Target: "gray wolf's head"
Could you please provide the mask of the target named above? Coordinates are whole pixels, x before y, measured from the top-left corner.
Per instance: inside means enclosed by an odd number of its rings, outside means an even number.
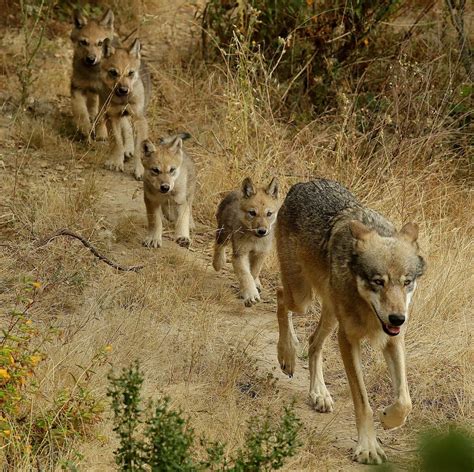
[[[378,318],[385,333],[392,337],[399,334],[402,326],[408,319],[408,311],[412,296],[416,288],[417,278],[423,274],[425,269],[425,260],[420,256],[417,242],[418,234],[418,226],[412,222],[403,226],[401,230],[391,237],[383,237],[357,220],[352,220],[349,226],[354,242],[350,268],[355,277],[359,295],[364,299]]]

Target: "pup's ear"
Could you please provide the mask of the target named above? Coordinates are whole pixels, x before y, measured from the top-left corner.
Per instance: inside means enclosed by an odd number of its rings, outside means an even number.
[[[155,146],[153,144],[150,140],[145,140],[142,142],[142,146],[143,154],[145,157],[150,157],[156,150]]]
[[[137,58],[140,58],[141,44],[139,39],[137,38],[136,38],[131,45],[129,49],[129,53]]]
[[[169,151],[175,154],[179,153],[182,149],[183,145],[183,141],[181,136],[179,135],[177,135],[169,145]]]
[[[266,193],[275,199],[279,198],[278,197],[279,186],[278,181],[276,177],[274,177],[271,181],[266,189]]]
[[[249,198],[254,195],[255,195],[256,192],[253,184],[251,179],[248,177],[243,180],[241,189],[243,194],[244,198]]]
[[[112,10],[108,9],[104,14],[100,21],[99,22],[100,25],[109,29],[113,29],[114,25],[114,15]]]
[[[351,233],[353,237],[354,238],[360,241],[365,241],[368,237],[372,231],[372,230],[365,225],[361,222],[357,220],[352,220],[349,224],[349,228]]]
[[[87,19],[85,18],[80,10],[75,10],[73,17],[73,20],[74,24],[77,29],[81,29],[87,25]]]
[[[115,50],[115,49],[112,45],[112,41],[110,38],[106,38],[104,41],[103,46],[103,53],[105,58],[109,58],[110,57],[114,54]]]
[[[412,222],[411,222],[404,225],[399,232],[399,234],[402,238],[411,243],[415,243],[417,241],[419,232],[419,228],[417,224]]]

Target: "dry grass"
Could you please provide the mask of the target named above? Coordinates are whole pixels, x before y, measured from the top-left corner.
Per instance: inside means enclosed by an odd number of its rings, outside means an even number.
[[[183,46],[182,24],[189,19],[185,7],[178,7],[178,20],[168,5],[161,35],[156,36],[156,15],[143,24],[143,34],[151,43],[150,53],[163,62],[151,62],[156,89],[148,116],[154,138],[169,130],[189,130],[194,137],[188,146],[200,173],[195,215],[199,226],[191,252],[185,252],[169,241],[161,251],[144,250],[139,243],[146,225],[139,187],[129,176],[106,172],[99,167],[105,149],[71,142],[67,137],[68,101],[56,95],[65,88],[39,86],[37,96],[52,104],[55,111],[42,117],[14,116],[0,142],[1,166],[0,234],[2,238],[0,269],[0,301],[5,308],[12,306],[24,275],[41,281],[43,288],[31,315],[42,327],[56,326],[60,334],[47,345],[48,357],[38,375],[42,393],[31,401],[40,408],[62,387],[74,385],[74,380],[104,346],[113,346],[107,362],[95,366],[87,386],[97,397],[105,399],[108,369],[126,365],[138,358],[146,375],[145,394],[152,397],[165,393],[189,415],[197,432],[227,442],[229,453],[242,443],[246,420],[268,409],[275,415],[294,396],[305,427],[304,447],[288,464],[286,470],[354,470],[347,453],[355,435],[351,402],[334,338],[327,346],[327,378],[338,404],[334,416],[313,413],[305,400],[307,386],[304,351],[296,378],[291,384],[277,371],[274,287],[278,282],[277,260],[273,256],[264,270],[265,302],[255,309],[245,309],[236,298],[231,271],[216,277],[210,266],[215,207],[224,192],[236,187],[247,174],[264,181],[277,174],[284,193],[293,183],[320,176],[336,179],[350,187],[363,201],[399,224],[413,219],[421,225],[421,244],[429,266],[416,295],[407,339],[408,375],[415,408],[405,429],[381,435],[392,459],[404,465],[415,433],[427,425],[446,421],[469,422],[472,417],[472,344],[473,256],[472,205],[469,168],[452,147],[460,135],[447,113],[445,96],[453,85],[435,81],[449,64],[417,63],[417,76],[409,59],[398,65],[393,77],[391,104],[385,113],[369,119],[369,127],[361,131],[360,116],[354,111],[357,85],[341,90],[339,111],[302,126],[289,124],[274,114],[279,92],[259,60],[242,46],[239,73],[228,65],[206,66],[194,60],[185,66],[167,55],[159,40],[173,38]],[[86,440],[73,442],[60,459],[79,463],[84,470],[112,470],[114,441],[108,420],[98,425]],[[82,233],[114,258],[125,263],[146,263],[145,270],[137,273],[117,273],[93,259],[75,240],[59,239],[42,248],[34,248],[34,241],[64,225]],[[381,358],[367,347],[366,380],[374,407],[386,406],[392,393]],[[41,60],[53,59],[53,69],[41,72],[45,79],[68,76],[69,66],[63,40],[51,41]],[[296,325],[305,345],[317,320],[317,307]],[[29,470],[36,458],[24,456],[23,470]],[[162,11],[151,2],[145,12],[157,15]],[[52,459],[46,469],[57,467]],[[176,20],[181,29],[170,28]]]

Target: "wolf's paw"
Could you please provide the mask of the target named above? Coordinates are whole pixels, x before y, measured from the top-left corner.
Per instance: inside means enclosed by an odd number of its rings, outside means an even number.
[[[262,291],[262,286],[259,278],[256,278],[255,281],[255,285],[259,293],[263,292]]]
[[[143,246],[150,248],[159,248],[162,246],[162,242],[161,238],[159,238],[152,236],[148,236],[142,241]]]
[[[386,455],[383,450],[380,446],[375,438],[371,440],[366,438],[360,440],[356,448],[352,457],[354,461],[364,464],[374,465],[375,464],[380,464],[386,461],[387,459]]]
[[[189,248],[190,244],[190,239],[187,237],[179,237],[176,239],[176,243],[181,247],[185,248]]]
[[[106,169],[108,169],[114,171],[118,171],[123,172],[124,170],[124,163],[118,160],[107,160],[104,165]]]
[[[258,291],[256,288],[252,288],[247,290],[242,291],[241,295],[244,300],[244,303],[246,307],[250,307],[260,301],[260,296]]]
[[[333,411],[334,406],[334,402],[331,396],[327,390],[325,392],[320,389],[316,389],[318,390],[310,392],[309,396],[314,409],[319,412],[324,413],[329,413]]]
[[[95,133],[94,137],[95,141],[102,142],[106,141],[108,136],[107,131],[107,130],[100,127],[99,127],[95,129]]]
[[[144,169],[143,165],[140,162],[140,164],[135,166],[134,173],[135,179],[140,181],[141,180],[143,179]]]
[[[133,150],[125,150],[124,155],[124,159],[126,162],[130,160],[133,156],[134,154]]]
[[[279,340],[277,347],[278,360],[282,371],[291,378],[294,374],[296,363],[296,357],[297,345],[290,340],[286,341]]]
[[[404,425],[406,418],[411,410],[411,404],[404,405],[400,403],[395,403],[388,406],[383,411],[379,412],[379,418],[381,422],[384,429],[393,429],[398,428]]]

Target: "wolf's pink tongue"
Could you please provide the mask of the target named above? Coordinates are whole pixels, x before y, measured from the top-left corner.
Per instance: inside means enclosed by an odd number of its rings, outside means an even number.
[[[400,327],[395,327],[387,325],[386,326],[387,330],[392,334],[399,334],[400,330]]]

